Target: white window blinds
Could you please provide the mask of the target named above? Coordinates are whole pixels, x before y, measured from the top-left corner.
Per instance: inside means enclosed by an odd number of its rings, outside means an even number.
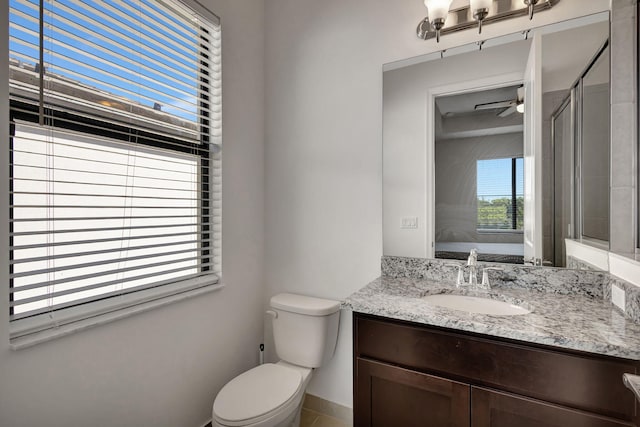
[[[119,298],[140,291],[145,295],[155,288],[164,295],[168,289],[178,292],[214,283],[220,274],[221,116],[221,95],[220,30],[218,18],[203,9],[195,10],[178,1],[127,0],[109,1],[71,0],[10,0],[10,97],[11,227],[10,294],[11,320],[24,322],[23,334],[79,317],[75,313],[87,311],[88,303],[101,307],[122,306]]]
[[[524,197],[524,166],[523,158],[477,159],[477,230],[523,230]]]

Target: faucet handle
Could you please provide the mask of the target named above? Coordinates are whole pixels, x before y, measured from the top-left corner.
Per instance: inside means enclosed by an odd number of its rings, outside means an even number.
[[[461,264],[448,263],[446,266],[455,267],[459,268],[458,269],[456,284],[456,287],[459,287],[465,282],[464,277],[463,269],[463,265]]]
[[[504,271],[504,269],[503,268],[495,267],[485,267],[487,268],[483,268],[482,280],[481,287],[488,290],[490,289],[490,284],[488,272],[491,271]]]

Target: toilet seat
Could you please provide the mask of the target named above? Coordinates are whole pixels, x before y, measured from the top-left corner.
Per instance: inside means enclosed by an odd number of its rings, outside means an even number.
[[[227,426],[241,426],[255,424],[272,417],[279,412],[286,413],[289,408],[297,406],[301,400],[303,379],[301,372],[281,364],[269,364],[260,365],[243,373],[226,384],[218,394],[213,404],[213,413],[216,423]]]

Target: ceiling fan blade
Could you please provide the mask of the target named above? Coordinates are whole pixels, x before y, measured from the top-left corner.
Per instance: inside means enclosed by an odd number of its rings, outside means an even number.
[[[516,112],[516,106],[512,105],[499,114],[497,115],[502,118],[509,116],[515,112]]]
[[[495,102],[480,104],[475,105],[475,110],[481,110],[496,109],[509,107],[513,105],[515,103],[512,101],[502,101],[500,102]]]

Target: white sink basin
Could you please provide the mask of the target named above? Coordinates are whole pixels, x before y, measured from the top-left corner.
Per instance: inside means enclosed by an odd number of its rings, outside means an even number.
[[[446,308],[480,314],[499,315],[509,316],[510,315],[522,315],[532,312],[526,308],[506,302],[492,299],[472,296],[452,294],[435,294],[422,297],[423,300],[430,304]]]

